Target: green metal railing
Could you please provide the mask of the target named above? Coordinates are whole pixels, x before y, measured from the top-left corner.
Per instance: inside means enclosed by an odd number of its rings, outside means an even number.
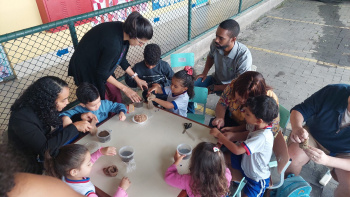
[[[68,82],[71,92],[69,100],[71,101],[75,100],[75,86],[72,78],[67,76],[68,64],[76,46],[78,45],[79,39],[97,23],[112,21],[123,21],[131,11],[137,10],[152,22],[154,29],[154,35],[150,43],[156,43],[162,48],[162,57],[167,56],[182,47],[188,44],[195,39],[217,27],[220,22],[228,18],[232,18],[245,11],[263,0],[210,0],[206,3],[200,5],[196,4],[200,0],[178,0],[172,5],[166,6],[155,10],[151,7],[156,0],[136,0],[127,3],[67,18],[53,22],[29,28],[0,36],[0,43],[7,56],[1,62],[5,61],[12,66],[14,72],[12,77],[3,78],[4,81],[0,83],[0,100],[2,101],[0,105],[0,142],[2,134],[7,128],[8,120],[10,116],[10,107],[23,90],[34,81],[43,76],[50,75],[57,76]],[[131,47],[126,58],[132,66],[143,59],[143,48],[139,47]],[[117,77],[123,76],[124,72],[119,67],[115,72]],[[16,79],[12,78],[16,75]]]

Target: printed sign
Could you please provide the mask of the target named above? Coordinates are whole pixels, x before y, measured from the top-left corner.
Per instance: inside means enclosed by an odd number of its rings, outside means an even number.
[[[178,3],[182,1],[185,1],[183,0],[152,0],[152,9],[154,10],[158,10],[156,9],[162,8]]]

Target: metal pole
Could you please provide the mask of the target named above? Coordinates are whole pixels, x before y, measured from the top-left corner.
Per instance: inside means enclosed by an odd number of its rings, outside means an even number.
[[[192,0],[189,0],[188,3],[188,41],[192,40],[191,39],[191,27],[192,11]]]
[[[75,49],[77,48],[78,44],[78,40],[75,27],[74,24],[73,20],[72,22],[71,20],[68,24],[70,32],[70,33],[72,40],[74,48]]]
[[[239,0],[239,6],[238,13],[241,13],[242,1],[244,0]]]

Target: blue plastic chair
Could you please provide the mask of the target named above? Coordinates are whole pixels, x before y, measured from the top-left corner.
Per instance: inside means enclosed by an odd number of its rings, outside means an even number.
[[[245,185],[246,185],[247,181],[245,178],[246,177],[243,177],[240,182],[235,192],[232,196],[233,197],[237,197],[235,196],[240,197],[241,197],[241,192]]]
[[[194,87],[195,96],[191,99],[190,100],[189,102],[193,102],[200,103],[204,105],[203,114],[199,114],[187,113],[187,118],[198,122],[204,124],[205,119],[206,103],[207,103],[208,89],[204,87]]]
[[[289,110],[288,110],[284,107],[281,105],[279,105],[279,110],[280,120],[279,125],[281,129],[283,132],[284,133],[286,129],[288,123],[290,119],[290,114]]]
[[[189,66],[193,67],[195,62],[194,57],[194,53],[178,53],[176,54],[172,54],[170,55],[171,65],[172,68],[177,67]]]

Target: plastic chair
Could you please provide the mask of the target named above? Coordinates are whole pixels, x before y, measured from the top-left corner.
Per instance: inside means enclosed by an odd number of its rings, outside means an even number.
[[[245,180],[245,177],[243,177],[240,182],[235,192],[232,196],[233,197],[237,197],[235,196],[240,197],[241,197],[241,190],[243,189],[247,182],[247,180]]]
[[[206,103],[207,103],[208,89],[204,87],[194,87],[195,96],[191,99],[190,98],[189,102],[193,102],[200,103],[204,105],[203,113],[201,114],[199,114],[187,113],[187,118],[198,122],[204,124],[205,119]]]
[[[286,129],[287,125],[289,122],[290,118],[290,114],[289,110],[288,110],[284,107],[281,105],[279,105],[279,110],[280,120],[279,125],[283,132],[284,133]]]
[[[179,53],[177,54],[172,54],[170,55],[171,65],[172,68],[176,67],[189,66],[193,67],[195,62],[194,57],[194,53]]]
[[[281,131],[278,131],[278,132],[274,140],[273,151],[275,159],[274,157],[269,163],[271,174],[269,187],[266,189],[275,189],[283,185],[284,179],[284,175],[286,170],[292,161],[288,153],[288,150],[286,142],[283,135]]]

